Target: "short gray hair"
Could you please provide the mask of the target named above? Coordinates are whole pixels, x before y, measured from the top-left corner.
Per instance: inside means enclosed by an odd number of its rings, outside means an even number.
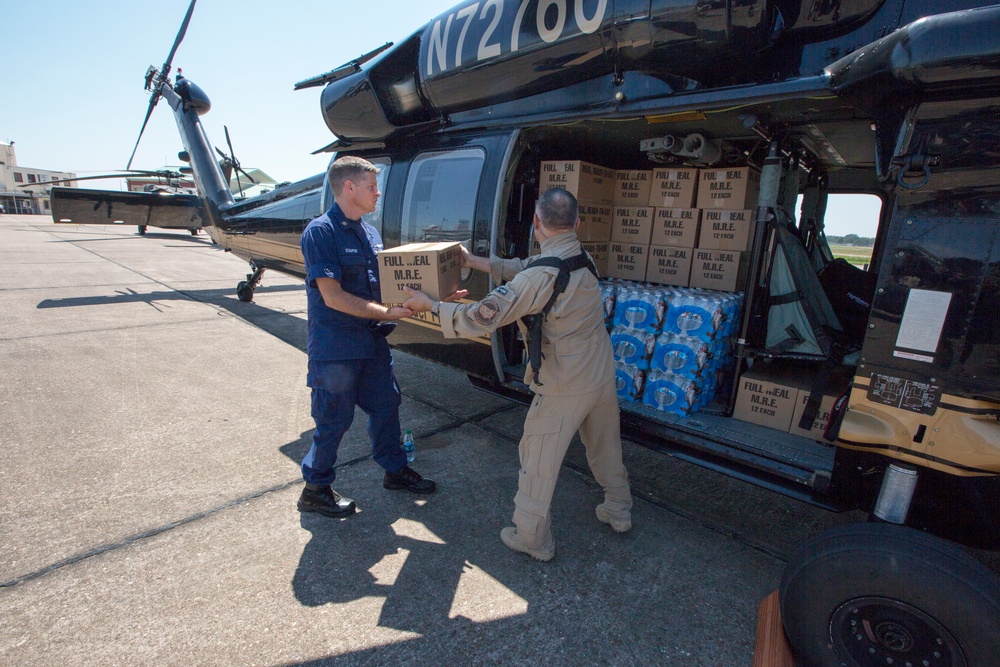
[[[566,230],[574,228],[577,222],[579,210],[576,198],[570,193],[564,189],[558,188],[552,188],[542,193],[536,205],[535,212],[545,227],[554,230]]]

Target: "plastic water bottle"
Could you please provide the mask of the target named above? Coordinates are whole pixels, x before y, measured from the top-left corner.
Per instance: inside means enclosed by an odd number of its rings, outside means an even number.
[[[411,432],[408,428],[404,433],[402,448],[405,454],[408,463],[412,463],[414,460],[415,443]]]

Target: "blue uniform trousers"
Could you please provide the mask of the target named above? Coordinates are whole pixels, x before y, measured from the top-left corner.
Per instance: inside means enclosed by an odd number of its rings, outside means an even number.
[[[352,423],[356,406],[360,407],[369,417],[368,429],[374,461],[389,472],[397,472],[406,466],[406,457],[401,448],[399,413],[401,394],[395,378],[390,347],[383,337],[376,341],[374,358],[337,361],[309,362],[309,384],[312,389],[311,411],[316,425],[311,448],[302,461],[302,471],[305,482],[320,485],[331,484],[336,477],[334,467],[340,442]]]

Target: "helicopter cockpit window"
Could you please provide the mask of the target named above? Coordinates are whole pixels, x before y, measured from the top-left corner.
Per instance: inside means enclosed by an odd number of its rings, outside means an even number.
[[[486,153],[478,149],[463,149],[455,151],[420,155],[414,159],[408,177],[404,195],[401,243],[445,241],[460,241],[471,249],[476,198]]]

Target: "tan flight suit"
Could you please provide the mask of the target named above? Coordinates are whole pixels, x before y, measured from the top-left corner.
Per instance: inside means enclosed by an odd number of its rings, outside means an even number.
[[[555,551],[551,528],[550,506],[561,464],[574,434],[579,431],[593,475],[605,492],[604,507],[613,518],[629,519],[632,502],[626,470],[623,465],[613,352],[604,321],[602,297],[597,279],[586,269],[572,272],[566,291],[558,297],[542,327],[542,361],[537,385],[530,362],[524,379],[536,395],[528,411],[519,447],[520,469],[513,522],[517,528],[518,541],[529,548]],[[527,339],[520,317],[541,312],[550,297],[558,269],[551,267],[524,268],[532,260],[490,258],[491,274],[498,287],[476,304],[441,303],[439,311],[444,337],[476,337],[516,321]],[[574,230],[543,240],[540,255],[566,259],[581,254],[581,247]]]

